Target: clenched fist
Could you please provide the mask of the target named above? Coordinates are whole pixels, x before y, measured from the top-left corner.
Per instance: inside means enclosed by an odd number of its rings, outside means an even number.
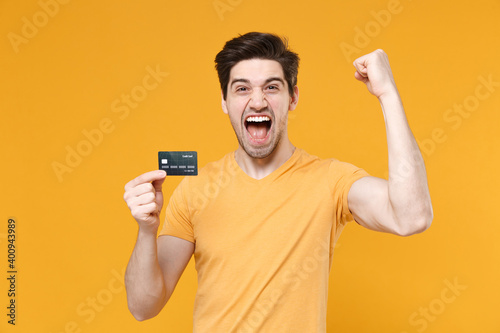
[[[383,50],[378,49],[355,60],[353,64],[356,69],[355,76],[356,79],[365,83],[370,93],[380,99],[384,94],[397,93],[397,90],[387,55]]]
[[[155,170],[143,174],[132,180],[125,185],[124,199],[131,211],[132,215],[139,225],[140,228],[145,228],[156,232],[160,223],[159,218],[163,203],[162,185],[166,176],[166,171]]]

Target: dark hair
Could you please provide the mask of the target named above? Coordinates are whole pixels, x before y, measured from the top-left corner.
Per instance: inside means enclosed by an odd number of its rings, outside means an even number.
[[[230,70],[239,62],[243,60],[256,59],[264,59],[275,60],[281,64],[290,95],[293,95],[294,88],[297,83],[297,78],[299,62],[299,58],[297,54],[291,51],[288,46],[288,40],[284,37],[280,37],[274,34],[254,32],[250,32],[226,42],[224,48],[216,55],[215,62],[215,67],[218,73],[220,83],[224,100],[226,99],[230,74]]]

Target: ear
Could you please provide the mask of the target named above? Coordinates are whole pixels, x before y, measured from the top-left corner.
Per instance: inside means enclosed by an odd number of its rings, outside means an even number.
[[[221,89],[221,103],[222,109],[225,114],[228,114],[227,106],[226,101],[224,98],[223,92]]]
[[[298,103],[299,97],[299,93],[298,86],[295,86],[293,96],[290,97],[289,110],[289,111],[293,111],[296,107]]]

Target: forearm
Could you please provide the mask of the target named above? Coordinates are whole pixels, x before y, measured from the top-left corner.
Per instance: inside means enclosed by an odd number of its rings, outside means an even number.
[[[139,228],[139,230],[136,244],[128,264],[125,276],[125,283],[127,294],[128,308],[137,320],[144,320],[156,316],[167,301],[167,295],[162,272],[158,261],[157,252],[157,247],[156,232]]]
[[[385,120],[387,137],[389,166],[388,193],[390,206],[402,233],[409,234],[425,230],[429,226],[432,219],[432,207],[427,182],[427,177],[424,162],[417,143],[408,124],[401,100],[397,91],[395,90],[382,96],[379,100],[383,110]]]

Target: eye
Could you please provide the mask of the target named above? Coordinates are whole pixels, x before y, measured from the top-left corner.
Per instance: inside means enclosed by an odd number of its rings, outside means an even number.
[[[270,85],[272,86],[268,86],[267,89],[270,90],[278,90],[278,86],[274,85]]]
[[[238,87],[236,90],[237,92],[242,91],[244,91],[242,92],[249,90],[245,87]]]

